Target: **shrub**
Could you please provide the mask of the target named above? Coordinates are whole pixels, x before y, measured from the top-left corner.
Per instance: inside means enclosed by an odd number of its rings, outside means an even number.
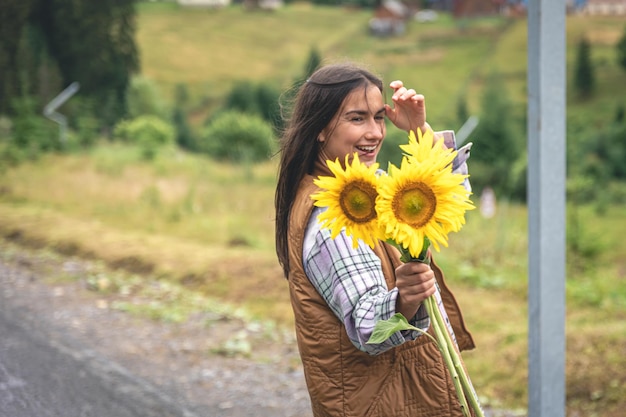
[[[267,159],[274,152],[275,143],[271,125],[258,116],[246,114],[233,110],[222,112],[212,120],[210,124],[206,127],[200,136],[198,146],[200,151],[208,154],[215,158],[236,162],[253,162]]]
[[[208,124],[218,117],[224,111],[236,111],[252,115],[258,115],[271,124],[277,133],[281,131],[283,127],[283,121],[280,112],[280,107],[279,103],[280,95],[280,91],[269,83],[263,82],[256,84],[246,80],[238,81],[228,94],[222,107],[212,114],[205,123]]]
[[[260,113],[259,104],[256,99],[256,86],[250,81],[244,80],[236,81],[234,86],[228,94],[225,99],[224,109],[239,111],[243,113],[256,114]]]
[[[35,157],[41,152],[45,152],[60,149],[59,130],[58,125],[48,120],[37,111],[38,105],[35,99],[28,97],[13,100],[12,105],[15,115],[12,121],[12,132],[10,146],[14,146],[31,157]]]
[[[126,120],[117,124],[114,130],[114,136],[125,141],[139,145],[141,147],[143,156],[147,159],[153,159],[159,148],[164,146],[173,144],[175,139],[175,131],[172,125],[156,116],[148,115],[144,115],[131,120]]]
[[[172,120],[175,131],[177,145],[186,150],[195,151],[197,148],[196,140],[187,119],[187,115],[182,107],[176,106],[172,115]]]
[[[153,115],[165,118],[167,114],[166,105],[155,83],[148,79],[143,77],[134,77],[127,91],[127,102],[128,110],[127,114],[129,118],[136,118],[143,115]]]

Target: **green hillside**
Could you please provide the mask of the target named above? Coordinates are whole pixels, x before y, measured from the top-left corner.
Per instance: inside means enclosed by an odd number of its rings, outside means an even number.
[[[496,18],[488,18],[458,22],[443,14],[435,23],[409,22],[405,36],[378,39],[368,35],[367,24],[372,15],[372,11],[330,7],[313,7],[305,3],[296,3],[273,12],[248,12],[236,6],[218,10],[208,9],[181,8],[172,3],[146,3],[140,5],[137,36],[141,55],[142,74],[158,83],[165,95],[171,95],[176,84],[183,83],[188,86],[199,107],[215,105],[237,81],[247,80],[268,82],[282,89],[289,87],[295,78],[301,77],[310,48],[318,48],[325,62],[352,60],[366,65],[389,81],[399,79],[426,95],[430,120],[435,126],[455,123],[456,100],[461,96],[466,96],[471,112],[479,112],[478,103],[485,78],[495,72],[505,77],[508,92],[516,103],[524,106],[526,94],[526,19],[510,21]],[[582,119],[595,126],[602,125],[613,117],[617,103],[624,103],[626,95],[626,74],[616,63],[615,45],[624,27],[623,20],[616,18],[596,18],[570,17],[567,22],[568,64],[568,78],[572,74],[577,44],[581,36],[587,36],[591,42],[597,82],[597,94],[590,100],[579,100],[571,90],[568,95],[570,119]]]

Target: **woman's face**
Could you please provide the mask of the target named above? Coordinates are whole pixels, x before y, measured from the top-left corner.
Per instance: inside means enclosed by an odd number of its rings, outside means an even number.
[[[320,135],[319,139],[323,144],[321,152],[324,159],[334,161],[338,158],[343,164],[346,155],[357,152],[360,160],[368,166],[375,162],[386,132],[384,102],[380,91],[374,84],[364,88],[357,88],[346,97],[339,111]]]

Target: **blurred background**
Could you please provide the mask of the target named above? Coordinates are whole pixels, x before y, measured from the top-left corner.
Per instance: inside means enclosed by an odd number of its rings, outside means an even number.
[[[477,210],[468,213],[467,224],[437,256],[461,303],[479,348],[464,354],[473,381],[486,404],[525,412],[527,397],[527,230],[526,189],[527,22],[524,0],[320,0],[312,2],[273,0],[190,0],[168,1],[103,0],[2,0],[0,7],[0,238],[9,244],[102,261],[108,271],[90,278],[90,290],[118,301],[110,307],[157,320],[182,323],[195,313],[214,309],[238,311],[267,327],[291,330],[293,322],[287,286],[274,254],[273,200],[277,169],[277,143],[295,89],[320,65],[349,60],[365,65],[389,83],[397,78],[426,96],[429,123],[437,130],[454,129],[462,143],[474,142],[469,166]],[[626,0],[577,0],[567,2],[567,415],[622,417],[626,401],[626,133]],[[406,133],[390,129],[378,162],[398,164]],[[167,295],[152,296],[140,277],[149,276],[170,284]]]

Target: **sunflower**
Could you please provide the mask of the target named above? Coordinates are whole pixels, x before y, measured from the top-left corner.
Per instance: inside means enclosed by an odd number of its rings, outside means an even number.
[[[428,130],[423,134],[420,129],[417,129],[417,138],[414,131],[410,131],[409,136],[409,144],[399,146],[409,156],[409,162],[417,162],[421,163],[427,161],[437,160],[439,164],[446,166],[452,163],[456,155],[456,151],[446,148],[443,144],[443,140],[436,142],[434,140],[434,135],[432,130]]]
[[[330,228],[332,238],[335,238],[344,227],[347,234],[352,237],[354,249],[358,246],[358,238],[373,248],[376,242],[382,235],[377,223],[376,200],[378,195],[376,171],[378,167],[377,162],[369,166],[360,162],[356,152],[351,165],[349,161],[350,155],[346,155],[344,170],[338,159],[334,162],[329,160],[327,164],[334,176],[321,176],[313,181],[321,190],[311,196],[315,206],[329,208],[317,217],[323,228]]]
[[[404,146],[403,150],[410,152],[409,156],[403,156],[400,169],[390,163],[389,175],[379,179],[379,195],[376,208],[379,215],[379,222],[385,226],[385,236],[409,252],[413,258],[418,258],[424,248],[424,239],[428,238],[436,250],[440,251],[440,245],[447,246],[448,232],[459,231],[465,221],[464,215],[466,211],[474,208],[462,183],[466,176],[452,173],[450,156],[454,152],[436,145],[432,147],[432,134],[421,136],[419,143],[413,138],[413,143]]]

